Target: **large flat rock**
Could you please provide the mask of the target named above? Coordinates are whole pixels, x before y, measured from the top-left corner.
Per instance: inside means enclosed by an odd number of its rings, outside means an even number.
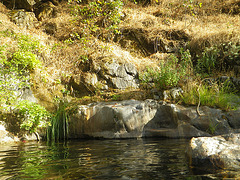
[[[69,123],[69,134],[70,138],[96,137],[103,138],[127,138],[150,137],[184,138],[187,138],[203,136],[209,136],[230,133],[239,131],[237,124],[233,127],[229,125],[229,121],[226,114],[220,110],[207,107],[200,107],[201,115],[200,117],[196,111],[196,107],[187,107],[171,104],[167,104],[153,100],[138,101],[136,100],[125,100],[127,101],[94,103],[87,105],[79,105],[76,113],[71,116]]]

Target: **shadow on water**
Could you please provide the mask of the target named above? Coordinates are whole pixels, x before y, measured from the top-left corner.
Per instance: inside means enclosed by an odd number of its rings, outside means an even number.
[[[18,144],[11,146],[0,146],[0,179],[124,179],[122,180],[131,179],[211,179],[220,177],[216,174],[211,175],[207,174],[195,173],[189,168],[185,155],[185,150],[189,140],[158,139],[130,139],[126,140],[88,140],[68,141],[64,143],[56,143],[48,144],[45,142],[35,143],[37,142],[30,142]]]

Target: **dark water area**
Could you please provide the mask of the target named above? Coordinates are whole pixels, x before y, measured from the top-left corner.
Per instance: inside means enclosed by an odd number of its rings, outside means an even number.
[[[172,139],[129,139],[127,140],[86,140],[70,141],[63,143],[48,144],[45,142],[29,142],[17,144],[10,146],[4,145],[0,145],[0,180],[5,179],[80,179],[112,179],[127,180],[132,179],[141,180],[164,179],[220,179],[223,177],[216,174],[203,174],[193,173],[189,167],[185,154],[185,150],[190,140]]]

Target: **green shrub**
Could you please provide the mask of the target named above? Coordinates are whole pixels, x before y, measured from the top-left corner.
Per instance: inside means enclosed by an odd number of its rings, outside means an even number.
[[[177,85],[180,80],[185,78],[191,74],[192,68],[191,56],[189,51],[183,51],[181,48],[180,55],[180,61],[175,55],[171,55],[168,60],[164,61],[161,62],[157,68],[153,68],[147,67],[145,71],[144,72],[140,74],[140,80],[144,83],[154,82],[155,86],[161,89],[166,89],[177,86]]]
[[[18,73],[14,67],[9,64],[9,62],[7,58],[7,55],[6,46],[0,46],[0,110],[3,109],[7,110],[9,105],[10,106],[16,102],[17,97],[16,92],[17,86],[21,87],[24,83],[25,84],[23,80],[22,82],[22,77],[19,76]]]
[[[7,48],[3,45],[0,45],[0,65],[2,65],[6,63],[7,59],[6,55],[5,52],[6,54],[6,49],[4,48]]]
[[[122,7],[123,5],[122,1],[118,0],[113,1],[109,0],[103,0],[101,1],[93,1],[88,4],[88,5],[81,9],[79,9],[79,13],[84,17],[83,22],[87,24],[88,24],[90,20],[94,20],[94,18],[98,18],[96,19],[95,20],[95,24],[97,20],[100,20],[101,22],[102,23],[98,25],[106,28],[115,30],[119,27],[117,26],[120,22],[121,14]]]
[[[2,36],[6,36],[12,38],[12,41],[16,41],[18,49],[14,52],[10,54],[7,50],[9,45],[5,44],[0,46],[0,104],[0,109],[10,110],[8,109],[12,106],[15,106],[17,103],[17,97],[19,93],[17,91],[23,87],[29,87],[29,72],[36,68],[41,68],[41,62],[38,58],[36,54],[40,52],[41,47],[38,41],[35,40],[28,36],[20,34],[16,34],[12,32],[8,31],[1,31],[0,34]]]
[[[28,101],[23,100],[25,101],[20,101],[18,105],[17,106],[19,118],[22,119],[21,128],[22,129],[30,132],[31,133],[36,132],[37,128],[42,127],[47,127],[48,123],[49,125],[50,114],[45,108],[35,103]]]
[[[41,62],[37,57],[37,55],[32,53],[33,52],[25,51],[18,51],[14,53],[13,54],[12,59],[9,61],[11,62],[7,64],[11,66],[16,66],[17,70],[20,72],[24,71],[25,72],[30,70],[30,71],[38,67],[41,67]]]
[[[20,50],[25,52],[29,52],[30,50],[30,52],[35,53],[41,52],[41,50],[42,46],[40,44],[38,40],[36,40],[33,38],[27,35],[20,34],[16,34],[18,35],[15,35],[15,39],[18,41],[18,45]]]
[[[234,43],[230,42],[226,44],[221,44],[217,46],[210,47],[206,47],[202,53],[200,57],[198,57],[196,68],[197,72],[201,73],[201,74],[205,73],[209,75],[210,75],[217,71],[222,70],[227,70],[230,66],[234,65],[234,61],[236,61],[240,56],[240,46],[238,43]]]
[[[118,26],[121,21],[122,12],[122,8],[123,4],[121,0],[111,1],[113,0],[99,0],[89,1],[89,3],[83,7],[78,4],[82,1],[76,0],[71,0],[67,1],[73,6],[71,6],[72,10],[72,14],[77,18],[71,23],[76,23],[82,25],[83,29],[82,28],[82,32],[75,32],[71,34],[71,38],[65,41],[71,44],[76,40],[80,40],[80,42],[84,45],[89,42],[90,39],[95,35],[103,40],[105,40],[106,39],[100,35],[104,35],[103,34],[108,36],[108,38],[113,37],[113,33],[120,33],[119,28]]]
[[[239,60],[240,56],[240,42],[234,43],[230,42],[226,44],[223,44],[222,47],[223,51],[222,55],[223,53],[223,57],[222,60],[223,58],[225,62],[224,63],[226,62],[227,64],[231,64],[231,65],[235,63],[234,61],[235,61]]]
[[[40,45],[39,41],[28,35],[24,35],[20,33],[18,34],[15,33],[9,30],[4,30],[6,31],[0,31],[0,35],[2,36],[9,37],[16,41],[18,45],[18,49],[21,51],[28,51],[34,53],[41,52],[41,50],[42,46]]]
[[[202,53],[201,57],[197,60],[197,64],[196,68],[199,73],[203,73],[212,74],[218,64],[218,62],[217,61],[221,50],[216,47],[211,47],[209,48],[205,48],[205,49]]]

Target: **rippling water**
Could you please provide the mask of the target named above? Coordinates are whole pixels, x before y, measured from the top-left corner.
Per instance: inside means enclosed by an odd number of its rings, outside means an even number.
[[[146,180],[155,179],[201,179],[206,176],[191,173],[185,157],[185,150],[189,140],[151,139],[130,139],[128,140],[90,140],[70,141],[63,143],[48,144],[45,142],[30,142],[17,144],[13,146],[0,145],[0,180],[5,179],[121,179],[125,180],[132,179],[142,179]]]

